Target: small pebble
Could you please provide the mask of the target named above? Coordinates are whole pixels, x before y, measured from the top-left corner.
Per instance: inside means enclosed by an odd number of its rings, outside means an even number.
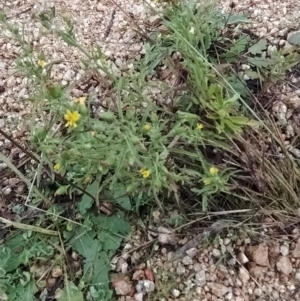
[[[287,245],[284,245],[280,246],[280,252],[282,256],[287,256],[289,253],[289,247]]]
[[[135,301],[143,301],[143,297],[144,297],[143,293],[136,293],[134,296]]]
[[[202,271],[197,272],[195,276],[195,281],[198,287],[199,286],[201,287],[206,285],[206,274],[204,270],[200,270]]]
[[[255,288],[254,291],[254,295],[260,297],[262,294],[262,290],[259,288]]]
[[[193,264],[193,261],[191,257],[189,256],[184,256],[182,260],[182,262],[184,265],[188,265]]]
[[[218,249],[213,249],[212,252],[213,256],[217,258],[219,258],[221,255],[221,251]]]
[[[230,244],[231,243],[231,239],[227,237],[226,237],[223,242],[224,245],[226,246]]]
[[[188,256],[192,258],[196,256],[198,252],[197,248],[192,248],[186,251],[186,252]]]
[[[180,291],[176,289],[173,289],[172,292],[173,297],[176,298],[180,296]]]
[[[184,266],[179,263],[176,269],[176,273],[179,275],[181,275],[185,274],[185,270],[186,271]]]

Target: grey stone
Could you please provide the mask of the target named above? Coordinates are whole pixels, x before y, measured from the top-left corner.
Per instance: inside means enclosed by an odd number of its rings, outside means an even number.
[[[193,264],[193,261],[191,257],[189,256],[184,256],[182,260],[182,263],[185,265],[189,265]]]
[[[176,289],[173,289],[172,292],[173,297],[176,298],[180,296],[180,291]]]
[[[229,292],[229,288],[224,285],[220,283],[214,282],[215,283],[211,283],[210,286],[212,294],[213,294],[218,297],[221,298]]]
[[[206,274],[204,270],[200,270],[202,271],[197,272],[195,276],[195,279],[196,285],[201,287],[206,285]]]
[[[284,245],[280,246],[280,252],[282,256],[287,256],[289,253],[289,247],[287,245]]]
[[[276,263],[276,267],[279,272],[281,272],[286,275],[289,275],[292,271],[293,270],[292,265],[288,257],[281,256],[277,261]]]

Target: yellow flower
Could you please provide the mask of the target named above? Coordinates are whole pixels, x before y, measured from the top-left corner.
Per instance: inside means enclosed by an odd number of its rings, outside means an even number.
[[[77,127],[77,121],[79,120],[80,116],[80,115],[77,110],[72,112],[69,110],[68,109],[65,115],[64,114],[64,119],[67,121],[66,126],[67,127],[71,126],[76,127]]]
[[[199,123],[197,123],[197,128],[196,126],[197,130],[202,130],[203,128],[203,124]]]
[[[77,103],[83,106],[84,106],[86,101],[86,97],[78,97],[80,98],[76,98],[72,101],[75,103]]]
[[[146,123],[143,127],[144,130],[149,131],[151,129],[151,125],[147,123],[147,125]]]
[[[213,176],[216,176],[218,173],[218,168],[214,167],[212,167],[209,169],[209,173]]]
[[[204,185],[208,185],[211,184],[211,179],[210,178],[207,178],[203,179],[203,181]]]
[[[93,138],[96,134],[96,132],[95,131],[91,131],[90,133]]]
[[[60,168],[61,167],[59,163],[56,163],[54,166],[54,170],[57,170],[57,172]]]
[[[143,178],[148,178],[149,177],[151,173],[150,170],[142,168],[139,172],[140,172]]]
[[[38,60],[38,65],[43,68],[46,64],[44,60]]]

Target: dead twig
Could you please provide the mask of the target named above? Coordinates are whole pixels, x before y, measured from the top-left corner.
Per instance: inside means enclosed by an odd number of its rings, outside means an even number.
[[[27,12],[31,11],[32,7],[30,7],[14,15],[7,17],[7,19],[17,18],[23,14],[27,13]]]
[[[110,33],[111,29],[112,29],[113,23],[115,17],[116,11],[116,9],[113,9],[110,19],[108,26],[104,34],[104,39],[106,39]]]

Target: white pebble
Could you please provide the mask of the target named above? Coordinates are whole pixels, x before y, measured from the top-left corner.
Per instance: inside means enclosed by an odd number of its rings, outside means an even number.
[[[217,258],[221,256],[221,254],[220,250],[217,249],[213,249],[212,253],[214,257],[218,257]]]
[[[228,260],[228,264],[232,266],[234,266],[236,263],[236,259],[234,258],[232,258]]]
[[[295,275],[295,279],[298,281],[300,281],[300,272],[297,272]]]
[[[193,266],[195,272],[198,272],[202,270],[202,268],[200,263],[195,263]]]
[[[224,245],[226,246],[230,244],[231,243],[231,239],[227,237],[226,237],[223,242]]]
[[[286,42],[286,41],[282,39],[282,40],[279,41],[279,46],[284,46]]]
[[[172,292],[173,297],[177,298],[178,297],[180,296],[180,291],[176,289],[173,289]]]
[[[185,267],[183,266],[184,265],[178,264],[176,271],[177,274],[179,275],[183,275],[185,272]]]
[[[184,256],[182,260],[182,262],[184,265],[188,265],[193,264],[193,261],[191,257],[189,256]]]
[[[206,285],[206,274],[204,270],[200,270],[202,271],[197,272],[195,276],[195,281],[198,287],[199,286],[201,287]]]
[[[134,296],[135,301],[143,301],[143,297],[144,297],[143,293],[136,293]]]
[[[259,288],[255,288],[254,291],[254,295],[259,297],[260,296],[262,295],[262,290]]]
[[[189,257],[194,258],[192,257],[196,256],[197,252],[198,252],[197,248],[192,248],[186,251],[186,252]]]
[[[283,256],[287,256],[289,253],[289,247],[287,245],[283,245],[281,246],[280,247],[280,252],[282,255]]]
[[[11,193],[12,189],[9,187],[5,187],[2,191],[4,195],[9,195]]]

